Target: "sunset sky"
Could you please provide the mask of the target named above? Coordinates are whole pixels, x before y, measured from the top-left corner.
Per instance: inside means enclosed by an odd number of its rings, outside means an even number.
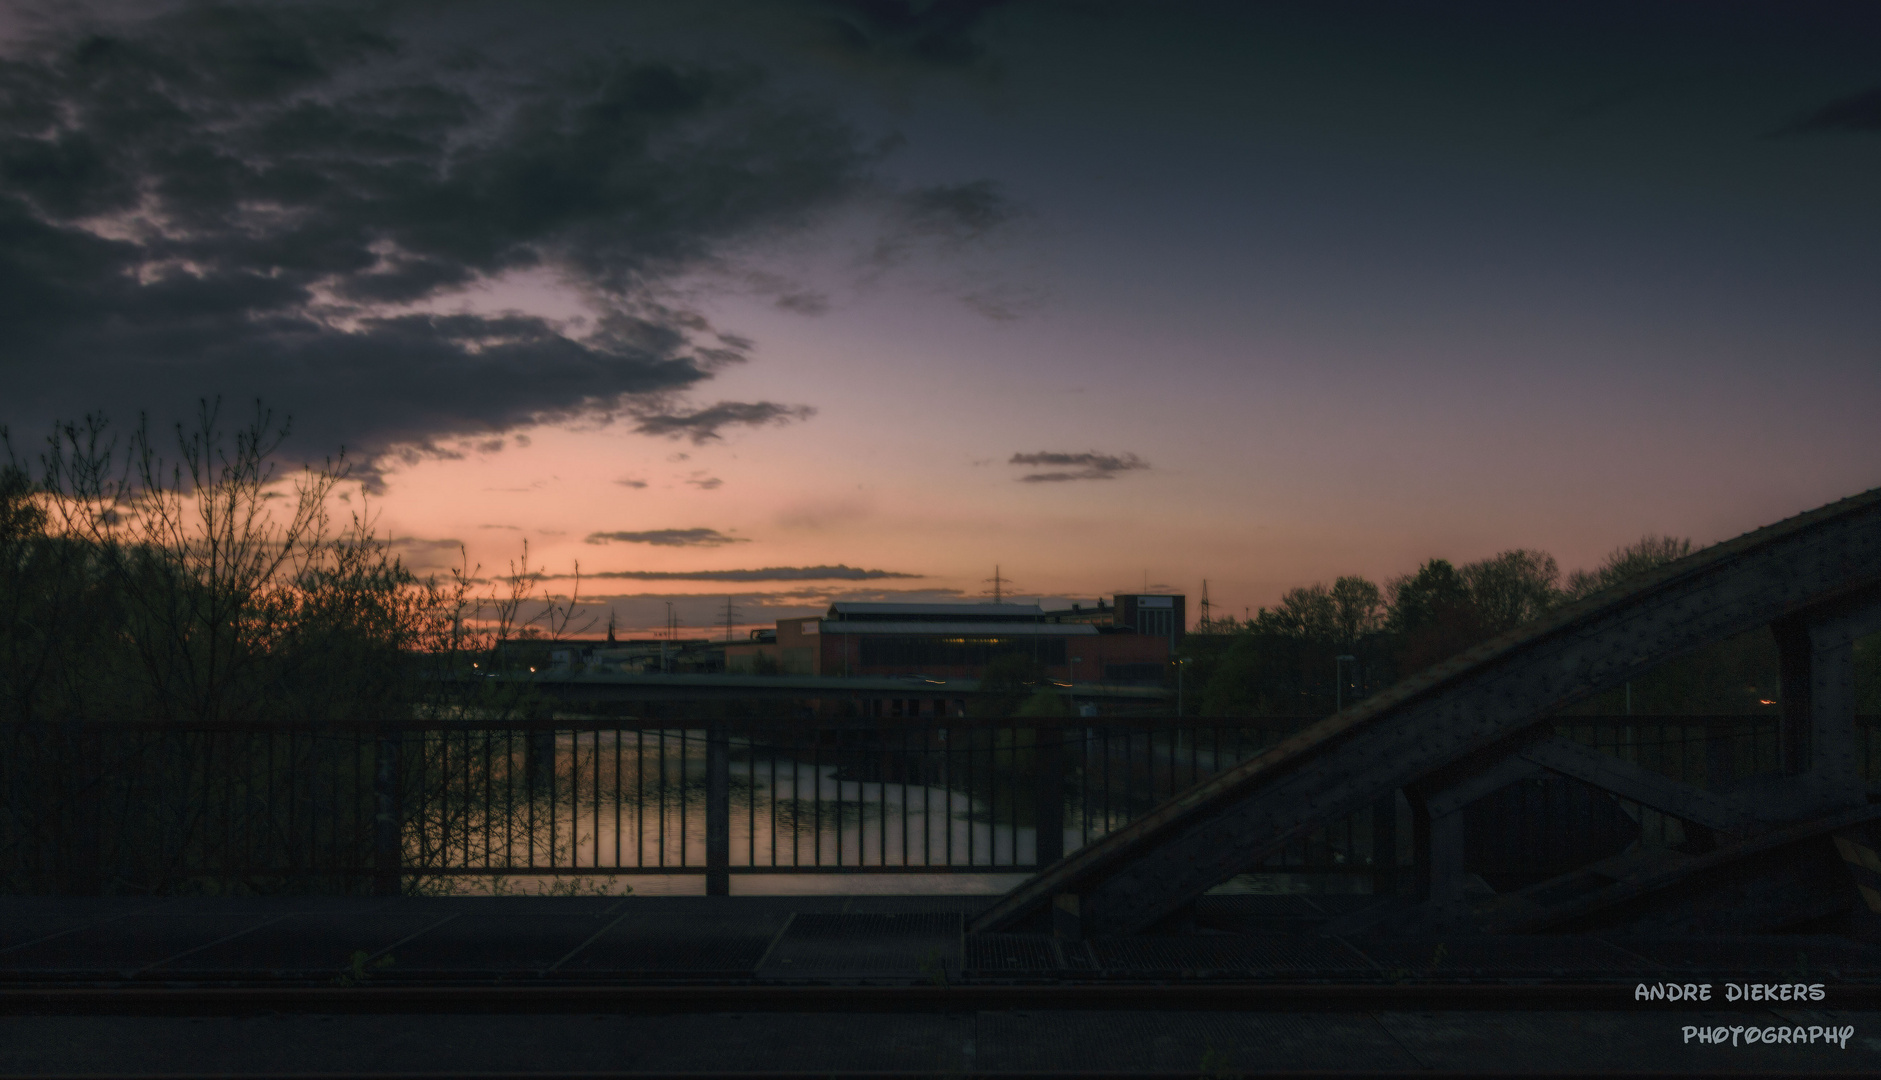
[[[631,629],[661,624],[667,599],[702,634],[734,595],[743,626],[813,611],[834,599],[978,597],[997,565],[1020,595],[1056,602],[1162,585],[1238,613],[1346,572],[1388,580],[1437,555],[1459,561],[1535,546],[1573,570],[1650,531],[1711,543],[1881,483],[1881,8],[1843,3],[1405,4],[752,0],[744,3],[40,4],[0,3],[0,420],[26,449],[56,420],[95,411],[167,422],[216,394],[237,415],[257,396],[295,421],[290,453],[318,459],[344,445],[408,563],[428,572],[467,554],[488,576],[519,554],[564,575],[579,561],[592,610]]]

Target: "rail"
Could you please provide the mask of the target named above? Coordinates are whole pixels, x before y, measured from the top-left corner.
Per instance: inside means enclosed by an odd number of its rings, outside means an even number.
[[[1126,824],[1177,791],[1256,754],[1317,719],[1303,716],[1208,720],[1090,718],[673,721],[569,717],[537,720],[405,720],[353,725],[166,724],[126,721],[0,726],[0,892],[453,891],[487,879],[704,875],[707,893],[727,893],[731,874],[1029,873]],[[1473,863],[1490,880],[1534,877],[1585,853],[1574,846],[1641,840],[1675,846],[1683,840],[1678,822],[1564,781],[1526,783],[1479,804]],[[1775,768],[1777,717],[1557,717],[1556,732],[1684,781],[1715,787]],[[1411,855],[1401,796],[1322,828],[1256,867],[1259,872],[1357,875],[1390,892]],[[1881,776],[1881,742],[1872,716],[1862,726],[1865,775]]]

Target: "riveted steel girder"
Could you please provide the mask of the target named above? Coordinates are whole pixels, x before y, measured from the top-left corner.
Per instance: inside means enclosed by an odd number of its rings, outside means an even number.
[[[1172,914],[1211,887],[1327,823],[1512,738],[1549,715],[1706,644],[1774,622],[1818,623],[1814,611],[1870,609],[1881,584],[1881,489],[1876,489],[1713,546],[1467,651],[1345,711],[1315,724],[1247,762],[1184,791],[1130,825],[1048,867],[1010,892],[969,926],[974,931],[999,930],[1042,913],[1059,894],[1077,896],[1086,933],[1140,932]]]

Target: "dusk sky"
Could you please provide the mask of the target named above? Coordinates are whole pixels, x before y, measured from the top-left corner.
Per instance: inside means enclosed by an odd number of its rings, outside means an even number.
[[[0,419],[26,451],[60,417],[174,420],[218,394],[235,418],[257,397],[294,420],[291,453],[318,460],[344,446],[408,564],[430,572],[464,549],[488,576],[520,553],[560,574],[582,565],[585,599],[629,628],[659,625],[668,599],[703,634],[732,594],[747,626],[850,599],[978,597],[997,565],[1022,596],[1080,600],[1163,585],[1238,615],[1293,587],[1356,572],[1382,582],[1437,556],[1465,562],[1516,547],[1545,548],[1570,571],[1649,531],[1713,543],[1881,482],[1881,8],[1845,3],[1298,4],[833,0],[641,3],[162,4],[0,3]]]

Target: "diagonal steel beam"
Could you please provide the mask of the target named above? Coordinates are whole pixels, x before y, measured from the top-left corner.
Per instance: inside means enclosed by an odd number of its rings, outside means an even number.
[[[1881,818],[1881,805],[1852,808],[1743,839],[1704,855],[1658,866],[1544,910],[1519,915],[1491,927],[1494,932],[1532,932],[1567,926],[1629,903],[1637,903],[1656,894],[1663,894],[1701,875],[1724,871],[1766,852],[1851,830]]]
[[[1749,808],[1728,797],[1673,780],[1631,762],[1558,736],[1529,748],[1520,755],[1526,761],[1695,824],[1729,834],[1744,835],[1757,829],[1762,819]]]
[[[1637,676],[1657,664],[1715,641],[1881,585],[1881,489],[1876,489],[1714,546],[1478,646],[1346,711],[1313,725],[1258,756],[1181,793],[1130,825],[1045,869],[1009,893],[970,925],[975,932],[1002,928],[1041,914],[1058,894],[1077,896],[1089,932],[1135,933],[1168,916],[1207,889],[1326,823],[1518,733],[1541,717]]]
[[[1545,767],[1523,755],[1513,755],[1475,775],[1427,796],[1423,800],[1425,811],[1431,818],[1442,818],[1460,811],[1463,807],[1515,782],[1546,775]]]

